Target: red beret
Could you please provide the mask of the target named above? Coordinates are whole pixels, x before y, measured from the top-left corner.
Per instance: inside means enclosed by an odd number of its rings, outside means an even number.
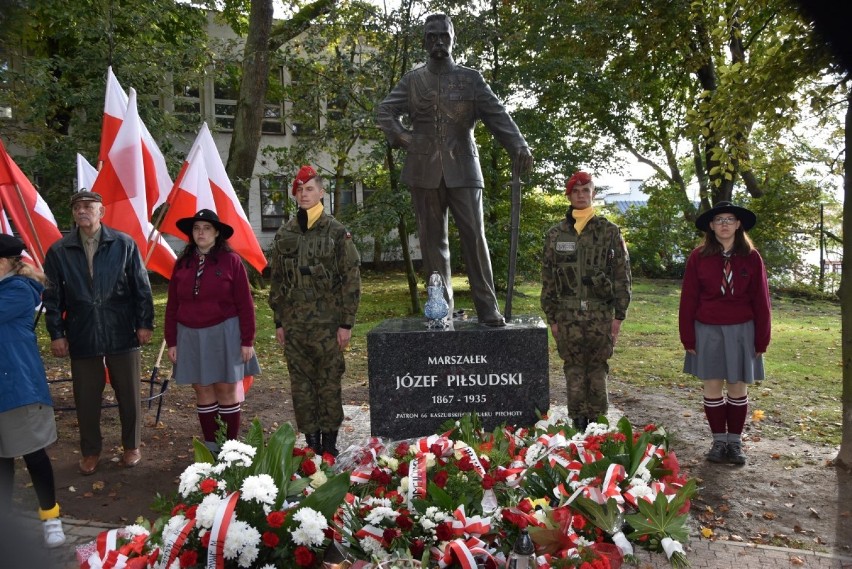
[[[300,169],[296,177],[293,182],[291,194],[295,196],[297,188],[312,179],[318,175],[314,168],[308,165],[303,165]]]
[[[593,181],[591,175],[586,172],[582,171],[578,171],[572,175],[570,179],[566,183],[566,195],[571,193],[575,185],[585,185]]]

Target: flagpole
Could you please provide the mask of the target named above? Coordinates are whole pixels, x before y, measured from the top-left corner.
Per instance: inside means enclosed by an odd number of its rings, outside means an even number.
[[[31,231],[35,243],[38,249],[39,255],[33,257],[40,270],[43,270],[43,266],[39,258],[44,258],[45,254],[39,237],[29,211],[18,182],[13,180],[16,193],[21,204]]]

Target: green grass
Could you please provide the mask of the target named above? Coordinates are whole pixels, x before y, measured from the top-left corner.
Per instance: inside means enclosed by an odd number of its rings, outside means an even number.
[[[774,296],[772,341],[765,359],[767,379],[750,390],[751,410],[764,410],[765,417],[761,425],[763,436],[775,438],[795,435],[809,442],[839,445],[841,434],[840,304]],[[635,388],[638,393],[648,389],[661,390],[691,403],[700,414],[700,381],[682,373],[683,351],[679,341],[677,323],[680,283],[674,281],[638,280],[634,283],[634,294],[615,354],[610,362],[612,377]],[[347,356],[346,385],[367,385],[366,333],[384,319],[408,317],[410,300],[404,274],[364,272],[361,304],[350,350]],[[268,288],[255,292],[258,322],[256,349],[264,372],[257,381],[285,382],[287,375],[283,354],[274,337],[274,324],[267,304]],[[536,283],[519,283],[513,302],[513,314],[540,314],[539,299],[540,286]],[[147,370],[153,367],[162,338],[162,323],[166,290],[165,284],[155,286],[157,322],[153,343],[156,347],[143,350],[143,359]],[[39,325],[40,337],[49,377],[67,373],[67,363],[49,356],[49,346],[44,327]],[[471,315],[475,314],[465,277],[455,277],[453,283],[456,294],[456,308],[463,308]],[[561,377],[561,364],[551,337],[550,377]],[[162,375],[169,374],[170,366],[165,355],[161,364]],[[421,285],[421,303],[425,302],[425,290]],[[499,294],[499,304],[503,305],[505,295]]]

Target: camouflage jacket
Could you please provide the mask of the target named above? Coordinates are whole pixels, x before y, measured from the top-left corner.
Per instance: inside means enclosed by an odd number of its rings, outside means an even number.
[[[631,297],[631,274],[627,250],[618,226],[598,214],[589,220],[582,233],[578,235],[573,224],[569,222],[567,217],[548,231],[545,238],[543,254],[541,305],[549,324],[564,320],[575,311],[591,310],[608,312],[621,321],[625,318]]]
[[[330,215],[323,213],[311,228],[303,234],[295,216],[280,227],[275,237],[270,255],[271,279],[269,302],[277,324],[289,329],[304,324],[336,324],[349,327],[354,325],[360,298],[360,257],[350,234],[342,224]]]

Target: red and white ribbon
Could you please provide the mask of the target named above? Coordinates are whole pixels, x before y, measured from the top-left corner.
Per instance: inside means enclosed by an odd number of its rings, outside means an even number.
[[[427,461],[424,456],[418,455],[411,460],[409,464],[409,483],[407,495],[407,503],[410,508],[414,499],[424,499],[427,494],[427,485],[428,481],[426,471],[426,465]]]
[[[168,568],[178,556],[184,544],[195,524],[195,519],[188,519],[178,534],[172,535],[168,540],[163,543],[163,551],[168,552],[167,556],[167,560],[164,567]]]
[[[239,492],[234,492],[220,502],[214,517],[208,549],[206,569],[224,569],[224,548],[227,531],[234,517],[233,513],[240,494]]]

